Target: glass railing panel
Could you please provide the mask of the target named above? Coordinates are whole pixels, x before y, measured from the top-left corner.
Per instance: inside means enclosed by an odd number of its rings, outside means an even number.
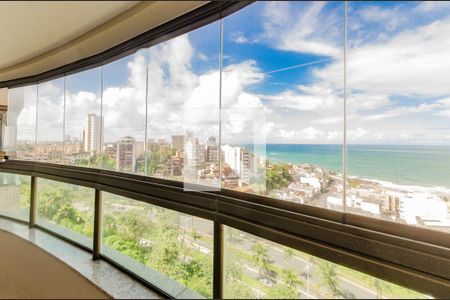
[[[366,216],[405,224],[417,227],[439,230],[450,233],[450,129],[449,125],[450,95],[448,55],[450,48],[445,32],[450,28],[450,6],[420,2],[356,2],[348,2],[347,101],[348,172],[347,211]]]
[[[214,188],[219,188],[219,124],[220,50],[220,22],[218,21],[149,48],[148,79],[148,111],[147,170],[147,176],[171,179],[185,182],[187,188],[190,183],[202,184]]]
[[[429,299],[430,297],[414,291],[319,258],[241,231],[230,227],[225,227],[225,258],[224,262],[225,281],[224,298],[237,299],[264,299],[327,299],[331,298],[392,299],[402,298],[411,299]]]
[[[37,224],[66,237],[87,247],[92,249],[94,216],[94,190],[90,188],[39,178],[37,186]]]
[[[63,164],[64,142],[63,144],[64,126],[64,95],[65,91],[64,78],[61,78],[38,84],[37,124],[37,144],[35,152],[35,160],[45,162]]]
[[[100,168],[104,169],[128,173],[145,174],[145,152],[146,102],[147,83],[146,85],[147,54],[145,48],[133,54],[112,62],[103,66],[102,116],[104,124],[103,129],[103,145]]]
[[[224,160],[222,187],[239,191],[266,195],[281,200],[342,211],[343,185],[342,179],[343,117],[343,98],[344,2],[299,2],[281,1],[277,2],[256,2],[223,19],[222,130],[222,149]],[[321,71],[333,65],[333,73],[326,74]]]
[[[66,77],[66,92],[64,143],[64,163],[70,165],[81,166],[95,168],[99,167],[103,145],[102,141],[103,121],[101,114],[101,68],[96,68],[86,71],[70,75]]]
[[[212,297],[213,263],[213,223],[209,221],[152,205],[104,192],[103,242],[102,253],[130,270],[142,278],[175,297],[184,295],[190,298]]]
[[[8,105],[6,109],[7,116],[6,123],[4,127],[4,139],[6,154],[12,159],[33,160],[35,155],[36,131],[36,116],[37,94],[37,88],[35,84],[30,86],[8,89]]]
[[[22,175],[18,175],[6,173],[0,173],[0,215],[4,215],[10,217],[25,221],[29,221],[30,194],[31,182],[31,177]]]

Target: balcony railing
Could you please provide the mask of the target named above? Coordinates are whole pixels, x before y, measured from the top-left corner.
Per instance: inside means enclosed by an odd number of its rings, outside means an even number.
[[[213,192],[186,191],[181,182],[160,179],[116,172],[35,162],[9,161],[0,164],[0,172],[31,176],[29,218],[24,220],[29,226],[47,231],[92,253],[94,259],[105,259],[168,297],[181,297],[179,293],[171,293],[169,288],[161,286],[163,280],[152,282],[133,267],[129,267],[128,263],[105,253],[102,249],[104,195],[118,195],[154,206],[172,210],[180,213],[205,219],[213,224],[212,244],[213,266],[212,285],[214,298],[223,298],[224,284],[224,227],[237,229],[265,239],[391,282],[436,297],[448,297],[450,293],[450,241],[446,233],[394,223],[362,216],[277,200],[257,195],[246,194],[228,190]],[[37,192],[38,178],[94,189],[93,224],[92,245],[87,245],[72,237],[64,231],[55,230],[38,222]]]

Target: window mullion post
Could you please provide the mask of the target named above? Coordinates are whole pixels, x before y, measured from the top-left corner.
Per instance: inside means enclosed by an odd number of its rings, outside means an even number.
[[[94,218],[94,222],[93,243],[93,260],[97,260],[101,258],[102,231],[103,207],[102,191],[96,188],[95,193]]]
[[[215,220],[214,225],[214,235],[213,258],[213,299],[223,299],[224,276],[224,248],[223,229],[223,225]]]
[[[37,177],[33,176],[31,176],[30,196],[29,220],[29,228],[33,228],[36,226],[37,206]]]

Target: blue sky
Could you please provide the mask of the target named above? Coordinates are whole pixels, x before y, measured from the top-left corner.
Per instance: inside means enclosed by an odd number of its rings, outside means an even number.
[[[344,19],[344,2],[257,2],[223,19],[223,44],[222,105],[225,110],[222,129],[224,140],[236,143],[249,142],[259,135],[271,143],[342,143]],[[450,118],[450,40],[446,34],[450,29],[450,5],[442,2],[348,2],[347,85],[348,137],[350,143],[393,144],[450,144],[450,134],[447,130]],[[108,64],[104,68],[104,112],[111,140],[129,134],[141,136],[145,129],[145,68],[149,66],[149,121],[148,129],[150,136],[168,138],[172,134],[178,134],[188,127],[208,135],[217,135],[219,76],[220,22],[218,21],[187,34]],[[87,109],[99,111],[99,69],[93,69],[67,78],[68,94],[73,100],[72,111],[81,111],[78,115],[72,112],[73,124],[78,118],[82,122]],[[88,108],[76,109],[84,101],[91,103]]]

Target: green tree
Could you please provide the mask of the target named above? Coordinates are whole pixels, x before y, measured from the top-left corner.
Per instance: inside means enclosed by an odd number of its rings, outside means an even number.
[[[225,262],[226,265],[225,270],[225,278],[227,283],[235,283],[242,279],[242,265],[241,260],[239,254],[235,252],[231,249],[227,254],[227,256]]]
[[[118,234],[118,230],[117,223],[115,218],[109,214],[104,214],[103,219],[103,237],[106,238],[110,236],[113,236]]]
[[[270,267],[269,269],[270,260],[266,246],[265,246],[257,241],[253,246],[252,248],[253,252],[252,259],[255,264],[258,268],[259,272],[259,274],[261,277],[265,271],[266,275],[270,273]]]
[[[226,229],[227,238],[229,242],[234,243],[238,242],[240,240],[239,235],[239,231],[236,229],[230,227]]]
[[[21,201],[20,199],[21,205],[22,207],[29,206],[30,201],[31,185],[29,179],[25,179],[24,177],[20,177],[20,189]]]
[[[270,299],[296,299],[298,294],[298,292],[292,289],[288,286],[288,285],[284,284],[282,285],[276,286],[270,289],[267,296]]]
[[[299,280],[298,276],[294,270],[292,269],[284,269],[282,273],[285,284],[290,288],[296,290],[298,284],[299,285],[304,285],[302,281]]]
[[[319,263],[320,281],[320,285],[321,287],[325,286],[329,291],[331,295],[336,297],[341,295],[338,283],[336,268],[334,264],[326,261],[320,261]]]
[[[249,285],[239,281],[232,284],[227,284],[225,287],[225,298],[228,299],[256,299],[257,297]]]
[[[377,299],[383,299],[383,290],[388,290],[392,292],[392,290],[389,284],[384,281],[379,279],[375,277],[370,277],[369,282],[371,286],[375,288],[376,292]]]
[[[94,156],[93,159],[92,165],[94,165],[103,168],[101,169],[112,170],[112,171],[116,170],[116,163],[115,159],[111,158],[108,154],[104,153],[103,154]]]
[[[295,252],[292,248],[287,247],[283,247],[284,254],[284,258],[287,260],[289,260],[294,256]]]
[[[354,298],[354,295],[350,292],[340,287],[338,281],[338,275],[336,271],[336,265],[330,262],[321,260],[319,262],[319,276],[320,280],[319,284],[321,287],[325,286],[333,297]]]
[[[292,177],[289,173],[289,171],[286,165],[280,164],[273,164],[268,166],[266,170],[266,187],[268,191],[275,189],[279,189],[288,186],[291,181],[292,181]]]

